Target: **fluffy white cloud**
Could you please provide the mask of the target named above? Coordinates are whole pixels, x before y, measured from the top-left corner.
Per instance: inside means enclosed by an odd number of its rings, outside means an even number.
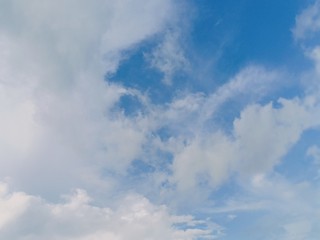
[[[319,104],[310,99],[301,100],[297,99],[288,100],[280,99],[281,108],[276,109],[270,104],[264,106],[254,105],[248,107],[242,112],[240,118],[234,122],[234,128],[238,151],[239,163],[239,167],[241,171],[250,172],[264,172],[273,168],[288,151],[299,139],[302,133],[309,128],[319,126],[320,122],[318,121],[320,113],[318,109]]]
[[[174,147],[173,176],[174,181],[178,184],[178,188],[185,189],[195,188],[201,183],[206,183],[210,186],[215,187],[222,183],[236,172],[242,176],[249,179],[256,174],[269,172],[280,162],[282,158],[299,139],[304,131],[311,128],[319,127],[320,123],[320,118],[319,103],[315,97],[310,96],[303,99],[279,99],[278,103],[281,107],[276,107],[271,103],[265,105],[253,104],[246,107],[241,113],[239,118],[235,119],[231,136],[220,131],[216,132],[204,132],[188,139],[178,148]]]
[[[130,94],[128,89],[105,81],[104,76],[116,70],[124,51],[132,47],[156,33],[163,30],[175,9],[172,1],[153,0],[148,2],[127,0],[121,1],[46,1],[9,1],[5,0],[1,2],[0,17],[0,50],[1,54],[0,87],[0,124],[3,131],[0,137],[0,161],[1,165],[0,176],[8,176],[19,186],[40,193],[49,192],[58,194],[61,189],[66,189],[87,183],[110,185],[99,181],[105,167],[123,173],[131,161],[140,156],[142,146],[145,141],[145,130],[138,119],[128,119],[120,112],[113,111],[114,106],[123,94]],[[34,175],[43,180],[37,180]],[[45,187],[41,182],[47,183]]]
[[[54,1],[56,2],[32,0],[28,2],[14,1],[2,1],[1,16],[1,23],[2,33],[21,45],[26,50],[20,57],[28,57],[23,54],[30,53],[28,59],[38,60],[37,64],[55,63],[57,66],[46,65],[45,71],[52,70],[56,70],[68,77],[66,74],[71,72],[77,74],[80,72],[87,71],[92,67],[96,70],[102,67],[103,74],[109,65],[100,66],[101,58],[103,56],[112,61],[108,64],[115,64],[118,59],[112,58],[121,51],[143,40],[147,37],[159,31],[166,23],[169,19],[172,13],[172,3],[170,0],[160,1],[155,0],[150,2],[125,0],[123,1],[112,1],[96,0],[89,3],[85,1]],[[69,79],[70,82],[75,79]]]
[[[85,191],[77,189],[71,196],[66,196],[63,203],[55,204],[46,202],[45,200],[22,192],[10,192],[5,183],[1,183],[0,187],[0,207],[1,211],[0,220],[0,239],[13,239],[18,240],[26,239],[30,240],[45,239],[51,240],[56,239],[70,240],[74,239],[91,240],[105,239],[112,240],[116,240],[137,239],[142,240],[152,239],[187,240],[200,238],[213,239],[217,235],[213,233],[221,229],[216,225],[212,228],[205,223],[194,219],[190,216],[178,216],[170,215],[165,206],[156,206],[151,203],[145,198],[138,195],[129,195],[115,204],[117,205],[112,208],[94,206]]]
[[[267,70],[259,66],[247,66],[228,82],[210,95],[186,93],[175,99],[165,107],[152,109],[148,117],[149,121],[154,123],[152,128],[157,129],[165,128],[169,131],[169,135],[161,140],[157,135],[153,138],[152,146],[170,152],[173,156],[173,161],[171,166],[172,176],[166,176],[181,192],[194,191],[202,186],[209,186],[215,188],[222,184],[235,174],[242,177],[249,179],[256,174],[270,172],[298,141],[305,130],[319,126],[319,100],[316,95],[310,95],[303,98],[282,99],[264,104],[251,103],[270,92],[278,80],[286,76],[280,72]],[[234,120],[229,133],[208,124],[219,112],[225,102],[232,100],[236,101],[240,98],[248,98],[245,102],[249,104],[239,113],[239,117]],[[202,196],[206,196],[205,192],[201,192]]]
[[[312,37],[316,32],[320,30],[320,2],[317,0],[314,3],[302,11],[296,18],[296,24],[292,31],[293,31],[294,37],[298,40],[303,40],[307,38]]]
[[[208,183],[212,186],[218,186],[229,177],[230,172],[232,169],[232,164],[235,154],[232,144],[228,139],[228,138],[221,133],[217,133],[207,137],[206,138],[200,137],[193,140],[182,149],[182,151],[178,152],[175,156],[172,168],[174,176],[174,181],[177,182],[178,188],[183,191],[191,188],[192,190],[202,183]]]

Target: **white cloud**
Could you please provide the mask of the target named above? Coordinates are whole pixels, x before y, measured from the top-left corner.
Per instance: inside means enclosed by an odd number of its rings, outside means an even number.
[[[169,131],[169,135],[162,139],[156,134],[152,140],[150,145],[173,154],[173,161],[171,166],[172,176],[166,176],[172,184],[177,186],[177,190],[185,197],[189,194],[200,189],[201,194],[194,194],[190,197],[198,203],[197,195],[207,196],[205,192],[216,188],[235,175],[250,179],[253,175],[270,172],[276,166],[300,138],[305,130],[319,126],[320,113],[318,109],[319,101],[316,96],[311,95],[304,98],[280,99],[275,103],[259,104],[251,103],[270,92],[276,83],[284,77],[282,73],[274,70],[269,71],[262,67],[250,65],[242,70],[226,84],[210,95],[185,93],[175,99],[164,107],[151,107],[151,113],[147,117],[149,121],[153,123],[151,129],[155,130],[165,128]],[[240,116],[234,120],[229,133],[226,133],[214,126],[214,121],[209,123],[224,103],[231,100],[237,101],[241,97],[248,98],[245,102],[250,104],[240,111]],[[206,189],[201,189],[201,186],[206,186]]]
[[[253,98],[255,100],[264,96],[269,93],[272,88],[277,81],[283,77],[283,73],[273,70],[266,70],[263,66],[255,65],[249,65],[241,70],[225,84],[220,87],[213,93],[207,98],[205,104],[204,104],[200,113],[202,122],[207,120],[211,118],[221,106],[225,102],[231,99],[236,99],[242,96],[249,98]]]
[[[8,194],[8,190],[6,184],[1,183],[0,186],[0,213],[1,211],[0,220],[0,231],[5,228],[8,224],[12,223],[15,219],[17,217],[23,213],[28,206],[28,202],[30,198],[30,197],[23,193],[15,192],[17,193]]]
[[[294,36],[297,40],[303,40],[307,38],[311,37],[317,32],[320,30],[320,2],[317,0],[314,3],[302,11],[296,18],[296,24],[292,31]]]
[[[193,189],[197,187],[201,182],[204,183],[208,182],[212,186],[217,186],[227,179],[232,168],[232,163],[234,159],[234,151],[232,144],[227,137],[220,133],[218,133],[202,138],[200,137],[193,140],[182,149],[182,151],[176,153],[172,167],[174,176],[174,180],[178,185],[178,189],[182,190]]]
[[[161,1],[155,0],[149,2],[125,0],[121,1],[111,1],[97,0],[88,2],[71,0],[67,1],[54,1],[56,2],[32,0],[27,3],[19,1],[4,1],[1,8],[2,14],[1,22],[2,34],[9,36],[16,42],[22,45],[24,52],[30,53],[28,58],[34,60],[41,66],[47,63],[54,63],[58,66],[46,65],[45,71],[51,70],[57,73],[57,70],[68,78],[68,74],[76,74],[80,72],[87,71],[91,68],[98,70],[103,74],[107,70],[112,70],[108,67],[117,65],[117,58],[109,59],[121,51],[143,40],[162,29],[171,16],[173,10],[173,6],[170,0]],[[103,55],[110,60],[109,65],[101,66],[100,62]]]
[[[302,81],[305,85],[305,88],[314,95],[318,95],[320,86],[319,82],[320,70],[320,48],[319,44],[320,22],[320,1],[316,0],[309,6],[300,13],[296,18],[296,23],[293,29],[293,34],[295,39],[302,45],[302,49],[306,57],[313,61],[314,67],[310,69],[307,73],[303,73]]]
[[[0,50],[1,54],[0,87],[0,124],[3,131],[0,137],[0,162],[0,177],[9,176],[16,185],[37,193],[56,195],[72,187],[94,184],[101,184],[110,187],[108,183],[101,181],[100,177],[107,168],[121,173],[125,171],[131,161],[140,156],[146,133],[138,118],[127,118],[120,112],[116,112],[113,108],[122,95],[129,93],[128,89],[115,84],[110,84],[104,80],[104,75],[116,70],[123,52],[156,33],[162,31],[173,14],[174,8],[173,2],[169,0],[136,1],[127,0],[119,1],[106,1],[100,0],[88,1],[44,1],[32,0],[27,2],[3,0],[1,4],[0,15]]]
[[[190,64],[185,56],[184,50],[181,46],[180,42],[180,35],[178,31],[171,30],[166,33],[163,40],[153,51],[150,55],[145,55],[150,62],[151,67],[156,69],[163,73],[164,76],[162,82],[168,85],[172,84],[172,79],[176,73],[180,71],[187,72],[189,69],[189,64]]]
[[[90,199],[84,190],[76,190],[72,195],[67,197],[64,203],[55,204],[46,202],[44,199],[20,192],[11,192],[6,189],[6,184],[1,183],[0,207],[1,211],[0,220],[0,239],[13,239],[18,240],[26,239],[30,240],[45,239],[52,240],[56,239],[69,240],[77,239],[88,240],[102,239],[117,240],[137,239],[142,240],[152,239],[187,240],[201,238],[212,239],[216,236],[212,232],[220,228],[216,226],[212,229],[208,226],[204,229],[202,228],[208,224],[201,222],[199,223],[190,216],[171,216],[165,206],[156,206],[151,203],[145,198],[138,195],[129,195],[118,202],[114,208],[94,206],[90,203]],[[183,228],[178,226],[186,226]]]
[[[251,202],[227,202],[226,207],[214,210],[215,213],[261,209],[273,201],[280,202],[276,209],[286,206],[286,200],[293,203],[285,209],[285,214],[303,204],[303,208],[313,217],[311,223],[302,218],[280,222],[288,237],[308,236],[318,213],[312,214],[305,201],[293,199],[305,193],[285,184],[275,188],[277,194],[269,196],[277,182],[270,183],[264,178],[299,139],[304,130],[320,126],[319,99],[316,94],[294,99],[281,99],[275,104],[251,104],[256,100],[269,93],[283,76],[280,72],[253,65],[244,68],[227,83],[208,96],[198,93],[186,93],[176,97],[171,103],[159,106],[151,104],[145,96],[137,91],[106,81],[104,76],[116,71],[124,52],[164,29],[174,14],[173,0],[136,1],[132,0],[113,1],[48,1],[31,0],[27,2],[2,0],[0,12],[0,125],[2,130],[0,138],[0,178],[9,176],[14,187],[26,192],[9,192],[5,184],[0,184],[0,239],[34,240],[41,239],[89,240],[98,239],[210,239],[223,234],[223,228],[206,222],[198,222],[189,216],[178,217],[170,215],[169,210],[162,206],[156,206],[142,196],[131,195],[107,208],[94,205],[86,193],[80,189],[63,203],[48,203],[48,198],[53,199],[75,187],[85,188],[98,195],[97,202],[111,203],[114,199],[108,198],[118,186],[117,178],[122,178],[133,160],[141,158],[151,162],[158,150],[170,152],[173,156],[173,163],[168,159],[164,168],[169,168],[168,172],[157,172],[150,175],[156,180],[144,184],[150,189],[165,182],[177,185],[178,194],[163,186],[159,195],[168,193],[173,202],[179,198],[181,202],[191,201],[206,201],[206,193],[220,186],[234,174],[252,180],[251,192],[258,198]],[[186,70],[188,63],[179,44],[179,33],[167,30],[163,41],[150,56],[151,65],[164,73],[164,82],[169,84],[176,71]],[[213,119],[225,102],[242,98],[249,98],[249,104],[241,111],[228,134],[215,128]],[[318,31],[318,2],[297,17],[297,26],[294,31],[297,39],[303,39],[310,33]],[[145,110],[135,116],[127,116],[115,106],[125,94],[137,96],[144,103]],[[320,61],[318,48],[314,48],[309,55],[318,66]],[[318,155],[318,148],[310,148],[308,153],[316,159]],[[163,137],[156,131],[168,128],[168,137]],[[187,195],[176,195],[185,191]],[[303,215],[302,210],[294,213]],[[312,202],[309,206],[319,206]]]
[[[311,96],[304,99],[278,99],[279,107],[275,107],[270,103],[265,105],[253,104],[246,107],[241,113],[239,118],[235,119],[232,132],[228,135],[220,131],[216,132],[198,132],[193,138],[192,136],[182,140],[183,144],[173,147],[174,159],[172,168],[174,182],[178,184],[178,189],[193,189],[199,187],[199,183],[205,183],[212,187],[217,187],[235,173],[243,177],[250,178],[257,174],[262,174],[270,172],[277,164],[281,162],[282,158],[299,139],[304,131],[311,128],[319,127],[320,123],[320,118],[319,103]]]
[[[137,43],[145,39],[158,31],[168,19],[168,16],[172,16],[172,1],[168,0],[162,1],[157,0],[148,2],[140,1],[124,0],[126,1],[113,1],[115,8],[115,14],[113,19],[112,19],[110,27],[104,36],[103,41],[104,39],[105,52],[113,51],[126,48],[134,43]]]
[[[234,131],[237,143],[239,162],[239,167],[242,172],[249,172],[256,173],[260,171],[264,172],[272,169],[288,151],[299,139],[303,132],[311,127],[319,126],[320,122],[318,121],[319,117],[318,104],[311,103],[310,106],[307,100],[294,99],[290,100],[280,99],[279,102],[283,107],[276,109],[270,104],[264,106],[252,105],[246,108],[241,114],[240,118],[234,122]]]

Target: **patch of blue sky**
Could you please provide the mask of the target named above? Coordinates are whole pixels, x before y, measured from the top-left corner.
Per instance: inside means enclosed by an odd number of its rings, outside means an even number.
[[[165,142],[166,141],[172,136],[172,131],[167,127],[162,127],[158,129],[157,130],[155,133],[156,135],[160,137],[161,141]]]
[[[143,158],[134,160],[131,164],[128,170],[128,174],[133,176],[137,176],[157,172],[155,171],[160,172],[171,173],[170,164],[172,163],[173,157],[171,153],[162,151],[157,149],[150,153],[151,157],[153,155],[154,157]]]
[[[320,166],[316,164],[312,156],[308,156],[308,149],[313,146],[316,146],[320,144],[320,129],[312,129],[305,131],[302,135],[300,139],[290,150],[283,158],[281,162],[275,167],[275,171],[281,174],[291,182],[296,183],[307,181],[311,183],[317,184],[319,176],[319,172]]]
[[[266,212],[262,211],[252,211],[248,212],[236,212],[225,214],[216,219],[220,222],[224,222],[223,223],[226,228],[225,236],[220,239],[226,240],[243,239],[249,240],[264,239],[274,239],[269,237],[273,235],[278,236],[274,228],[270,227],[270,231],[266,231],[266,229],[261,229],[261,227],[257,222],[266,216]],[[270,235],[264,236],[266,232]],[[266,228],[268,227],[265,225]]]
[[[296,0],[292,1],[283,1],[285,0],[275,1],[262,0],[260,1],[249,0],[245,2],[246,6],[241,14],[241,25],[239,33],[239,39],[243,39],[240,43],[240,55],[244,55],[250,61],[251,59],[271,64],[275,66],[292,59],[298,51],[300,54],[300,49],[296,48],[293,43],[291,29],[295,23],[295,16],[301,7],[301,1]]]
[[[225,79],[234,74],[245,65],[252,62],[256,62],[278,67],[280,65],[301,63],[301,50],[293,43],[291,30],[295,23],[295,15],[304,7],[306,3],[298,0],[290,1],[269,1],[265,0],[261,1],[248,0],[236,1],[216,1],[202,0],[195,3],[198,9],[197,18],[193,27],[192,36],[192,43],[193,51],[199,53],[201,61],[205,61],[211,59],[215,59],[212,63],[211,68],[218,77],[218,79]]]
[[[156,171],[156,168],[150,164],[149,164],[145,161],[137,159],[137,160],[132,161],[132,162],[128,170],[128,174],[136,176],[139,175],[143,174],[147,174],[152,173]]]
[[[126,116],[134,117],[144,112],[144,107],[143,103],[139,100],[137,96],[129,95],[123,95],[119,100],[119,101],[115,107],[115,108],[119,109],[120,108]]]
[[[111,76],[108,76],[108,80],[120,83],[126,86],[126,87],[135,88],[141,91],[149,96],[151,101],[156,104],[162,104],[168,102],[173,99],[176,95],[177,91],[183,90],[187,88],[189,76],[181,72],[175,73],[174,77],[173,86],[168,86],[162,82],[164,75],[159,71],[153,68],[148,61],[146,55],[151,53],[155,46],[162,40],[156,37],[149,41],[144,43],[137,47],[128,58],[123,60],[117,72]]]
[[[228,231],[226,235],[222,240],[244,239],[249,240],[254,240],[258,239],[261,240],[274,240],[279,239],[279,236],[284,235],[284,231],[280,226],[276,226],[274,219],[267,219],[268,215],[264,214],[254,213],[244,213],[246,214],[241,214],[233,221],[227,226],[233,231]]]
[[[239,7],[241,4],[235,4],[231,1],[213,1],[203,0],[201,1],[193,1],[196,8],[196,13],[189,39],[189,43],[191,55],[196,66],[196,74],[201,76],[200,81],[210,81],[204,85],[213,87],[221,84],[237,71],[235,67],[240,59],[234,55],[233,57],[229,58],[228,67],[223,67],[220,60],[228,55],[228,51],[230,51],[229,55],[232,56],[235,50],[232,43],[235,37],[235,33],[239,27],[239,23],[238,19],[239,15]]]
[[[129,189],[133,189],[137,192],[146,196],[151,200],[155,202],[161,202],[159,191],[162,189],[166,191],[172,188],[172,184],[170,183],[167,178],[159,178],[159,180],[154,176],[161,175],[170,176],[172,173],[171,165],[173,160],[173,156],[171,153],[159,150],[160,149],[145,149],[145,154],[148,156],[143,156],[140,158],[134,160],[130,165],[125,175],[122,179],[124,187]]]

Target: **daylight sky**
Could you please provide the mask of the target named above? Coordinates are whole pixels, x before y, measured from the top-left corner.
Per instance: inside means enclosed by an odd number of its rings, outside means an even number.
[[[318,240],[320,233],[320,0],[54,0],[0,0],[0,240],[199,240],[210,239],[233,240]]]

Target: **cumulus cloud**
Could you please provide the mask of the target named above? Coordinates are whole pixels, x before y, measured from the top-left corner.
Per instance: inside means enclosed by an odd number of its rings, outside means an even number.
[[[251,171],[256,172],[269,170],[282,159],[280,158],[285,155],[293,144],[297,142],[304,131],[310,128],[319,126],[320,122],[317,120],[320,113],[317,109],[319,103],[315,103],[308,99],[305,100],[295,99],[290,100],[280,99],[279,102],[283,107],[276,109],[270,104],[264,106],[252,105],[245,109],[241,114],[240,118],[234,122],[235,134],[237,141],[237,147],[239,150],[240,163],[242,171]]]
[[[220,133],[216,133],[211,136],[195,138],[180,151],[175,156],[172,168],[174,176],[174,181],[177,182],[178,188],[183,191],[191,188],[192,190],[202,183],[208,183],[212,186],[217,186],[227,179],[232,168],[232,164],[234,157],[233,147],[232,144],[227,137]]]
[[[145,139],[145,133],[137,119],[128,119],[120,112],[115,112],[113,108],[121,96],[128,93],[128,89],[116,84],[111,84],[104,80],[104,76],[116,70],[123,52],[163,29],[171,17],[174,7],[172,1],[151,1],[146,4],[144,1],[100,1],[42,1],[33,0],[29,2],[13,1],[3,1],[0,13],[0,44],[1,60],[0,81],[1,103],[0,119],[1,127],[4,131],[0,138],[1,150],[1,176],[9,176],[21,187],[31,188],[35,191],[46,191],[40,182],[32,177],[36,175],[50,186],[52,192],[59,191],[59,187],[66,188],[89,181],[100,182],[101,168],[107,167],[118,172],[123,172],[133,159],[137,158],[141,152],[141,147]]]
[[[205,133],[199,135],[187,143],[181,149],[176,151],[173,166],[174,177],[179,186],[183,188],[195,188],[202,180],[214,187],[219,185],[233,174],[237,172],[244,176],[251,177],[256,174],[269,172],[280,162],[282,158],[296,142],[300,139],[301,135],[305,130],[316,127],[320,125],[319,119],[320,115],[318,103],[314,103],[309,99],[302,100],[298,99],[294,99],[290,100],[280,99],[281,108],[274,108],[271,103],[264,105],[250,105],[242,111],[239,118],[234,120],[232,134],[231,136],[221,132]]]
[[[85,191],[79,189],[75,190],[73,194],[65,197],[65,202],[56,204],[47,202],[39,197],[34,196],[21,192],[11,192],[5,183],[1,183],[0,194],[0,207],[1,211],[0,222],[0,231],[1,235],[0,239],[28,239],[32,240],[43,239],[61,239],[65,240],[80,239],[84,240],[107,239],[113,240],[140,239],[160,239],[185,240],[201,238],[212,239],[217,235],[213,232],[221,231],[220,227],[214,224],[214,228],[189,216],[175,216],[170,214],[165,206],[156,206],[151,203],[144,197],[137,195],[129,195],[118,201],[115,208],[94,206],[91,202],[90,198]]]
[[[235,173],[249,177],[255,174],[269,172],[280,162],[282,158],[299,139],[305,130],[319,126],[319,101],[315,95],[311,95],[304,98],[285,99],[281,98],[275,101],[264,104],[253,103],[270,92],[276,83],[286,75],[274,70],[269,71],[261,66],[248,66],[240,71],[237,75],[210,95],[206,96],[202,94],[188,94],[175,100],[169,105],[167,110],[158,115],[163,117],[159,122],[174,126],[171,137],[164,141],[165,148],[173,154],[173,163],[171,169],[173,173],[172,179],[177,185],[180,190],[193,189],[205,183],[214,188],[220,185]],[[216,114],[220,114],[219,110],[225,102],[246,97],[248,105],[239,112],[239,116],[233,120],[230,132],[226,132],[220,128],[207,126],[206,122],[213,119]]]
[[[184,197],[188,196],[197,202],[200,195],[206,198],[206,191],[212,191],[236,175],[247,180],[258,174],[270,173],[280,163],[282,159],[299,140],[301,136],[305,131],[319,126],[319,99],[314,95],[306,95],[305,97],[289,99],[280,98],[276,101],[263,104],[254,103],[270,92],[276,83],[286,76],[282,73],[274,70],[270,71],[260,66],[248,66],[241,71],[209,96],[199,93],[186,93],[176,98],[165,106],[153,107],[148,116],[148,121],[153,123],[151,129],[156,132],[150,140],[151,148],[155,147],[171,154],[173,159],[164,162],[168,167],[158,184],[161,185],[168,180]],[[247,98],[245,107],[239,111],[239,116],[234,119],[228,132],[214,126],[210,126],[207,121],[214,125],[214,117],[226,101]],[[189,196],[188,193],[200,190],[198,196]],[[157,130],[167,130],[164,138]]]

